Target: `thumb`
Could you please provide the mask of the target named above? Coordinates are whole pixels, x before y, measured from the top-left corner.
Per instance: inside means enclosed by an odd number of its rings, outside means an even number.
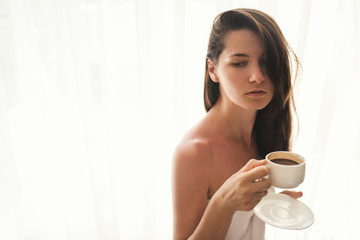
[[[238,171],[241,172],[246,172],[250,170],[259,166],[262,166],[268,163],[267,162],[266,160],[260,160],[252,159],[250,160],[249,160],[245,166]]]
[[[287,190],[283,191],[280,193],[285,194],[295,199],[302,197],[303,193],[300,191],[296,192],[298,191],[292,191]]]

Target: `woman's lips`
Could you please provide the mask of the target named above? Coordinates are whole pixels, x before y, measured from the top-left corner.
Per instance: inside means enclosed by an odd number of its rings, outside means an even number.
[[[249,91],[251,92],[246,93],[246,95],[254,97],[259,97],[265,95],[266,93],[264,90],[260,89],[256,89],[254,90]]]

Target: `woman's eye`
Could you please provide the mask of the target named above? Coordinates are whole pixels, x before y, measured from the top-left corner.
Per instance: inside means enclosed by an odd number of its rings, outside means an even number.
[[[242,61],[240,62],[235,62],[231,64],[235,66],[237,67],[240,67],[248,65],[247,64],[247,62],[246,61]]]
[[[265,59],[261,59],[259,62],[260,67],[265,68],[266,64],[266,60]]]

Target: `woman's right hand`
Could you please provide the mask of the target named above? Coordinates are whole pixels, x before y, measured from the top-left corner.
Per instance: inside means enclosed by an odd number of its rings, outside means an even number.
[[[268,168],[264,165],[268,162],[265,160],[258,161],[260,160],[250,159],[244,167],[230,177],[218,190],[213,197],[217,198],[217,201],[219,201],[223,208],[231,213],[233,213],[238,210],[243,211],[248,211],[253,209],[267,193],[267,191],[271,186],[270,179],[263,178],[268,174]]]

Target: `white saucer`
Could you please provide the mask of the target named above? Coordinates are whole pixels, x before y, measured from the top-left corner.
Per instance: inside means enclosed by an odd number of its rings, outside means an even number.
[[[314,217],[313,213],[310,208],[300,201],[292,198],[285,194],[273,194],[269,193],[268,195],[264,197],[254,209],[255,214],[262,220],[267,223],[276,227],[287,229],[293,229],[295,230],[304,229],[312,225],[314,221]]]

